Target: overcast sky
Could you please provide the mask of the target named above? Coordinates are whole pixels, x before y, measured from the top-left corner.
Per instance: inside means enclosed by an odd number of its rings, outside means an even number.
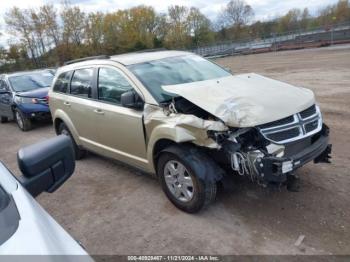
[[[118,9],[122,9],[143,4],[152,6],[159,12],[166,12],[168,6],[173,4],[198,7],[207,17],[214,21],[217,15],[229,1],[229,0],[157,0],[85,0],[71,0],[71,4],[78,5],[83,10],[87,12],[94,11],[111,12]],[[303,8],[308,7],[311,14],[316,14],[320,8],[337,2],[337,0],[246,0],[247,3],[252,6],[255,13],[255,17],[254,20],[267,20],[286,13],[289,10],[293,8]],[[0,0],[0,31],[3,35],[0,38],[0,45],[6,45],[7,41],[10,37],[6,32],[6,27],[3,20],[3,14],[12,7],[17,6],[23,8],[31,7],[35,8],[46,3],[56,3],[61,1],[43,0]]]

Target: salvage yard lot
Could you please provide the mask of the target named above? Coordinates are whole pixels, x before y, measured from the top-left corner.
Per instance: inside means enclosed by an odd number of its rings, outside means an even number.
[[[82,242],[90,254],[271,254],[350,254],[350,248],[350,101],[350,46],[293,51],[221,58],[216,60],[219,64],[231,68],[234,73],[254,72],[296,85],[312,89],[315,93],[323,114],[324,120],[331,128],[331,141],[333,145],[333,163],[329,165],[323,164],[318,165],[308,164],[296,172],[301,178],[301,192],[291,193],[282,188],[280,192],[268,191],[246,180],[238,178],[233,179],[231,189],[219,192],[217,201],[207,209],[195,215],[186,214],[174,207],[166,197],[155,179],[114,161],[92,154],[77,163],[76,171],[72,178],[54,194],[43,194],[38,199],[44,208],[75,238]],[[0,158],[17,176],[19,173],[16,160],[16,152],[21,147],[55,135],[52,126],[43,124],[28,133],[21,132],[14,123],[0,125]],[[301,234],[306,238],[299,246],[294,244]]]

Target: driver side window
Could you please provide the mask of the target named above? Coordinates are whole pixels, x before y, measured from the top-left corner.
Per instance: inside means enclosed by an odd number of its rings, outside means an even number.
[[[125,77],[121,73],[116,70],[109,68],[100,68],[98,76],[98,99],[104,101],[112,103],[119,105],[121,104],[121,95],[126,92],[133,89],[133,88]]]

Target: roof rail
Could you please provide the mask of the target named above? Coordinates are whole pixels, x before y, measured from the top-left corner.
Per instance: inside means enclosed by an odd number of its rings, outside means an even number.
[[[163,51],[167,51],[168,49],[163,47],[161,48],[156,48],[144,49],[136,51],[133,53],[137,53],[150,52]]]
[[[102,59],[108,59],[111,57],[107,55],[100,55],[98,56],[94,56],[82,58],[77,59],[68,61],[63,63],[65,64],[63,65],[68,65],[79,62],[91,60]]]

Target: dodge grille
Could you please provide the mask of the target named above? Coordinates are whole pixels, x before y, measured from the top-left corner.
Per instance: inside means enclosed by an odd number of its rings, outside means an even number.
[[[316,105],[312,105],[312,106],[302,111],[291,116],[259,126],[258,128],[263,136],[267,139],[273,142],[278,144],[282,144],[295,141],[314,134],[318,132],[322,129],[322,117],[319,109]]]

